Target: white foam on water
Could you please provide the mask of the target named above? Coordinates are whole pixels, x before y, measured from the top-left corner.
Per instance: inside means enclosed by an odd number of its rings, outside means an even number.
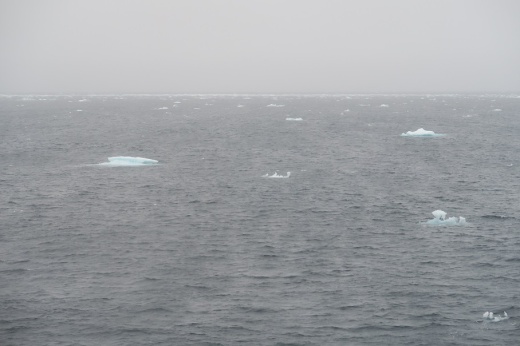
[[[452,217],[446,218],[447,213],[441,210],[436,210],[431,213],[434,215],[434,219],[428,220],[425,224],[436,226],[462,226],[467,224],[465,218],[460,216],[461,217]]]
[[[293,118],[289,117],[285,119],[288,121],[303,121],[303,119],[301,118]]]
[[[283,176],[285,175],[279,175],[276,171],[274,174],[270,176],[269,174],[266,174],[261,177],[268,178],[289,178],[291,174],[291,172],[287,172],[287,175]]]
[[[158,164],[158,161],[156,160],[146,158],[136,157],[119,156],[115,157],[108,157],[109,162],[100,163],[99,165],[106,166],[119,166],[117,167],[126,166],[146,166]]]
[[[443,136],[443,134],[437,134],[433,131],[426,130],[422,128],[417,129],[419,130],[413,131],[407,131],[406,133],[402,133],[401,136],[420,137],[430,137]]]
[[[503,316],[498,315],[494,315],[494,313],[492,312],[485,312],[483,315],[484,322],[498,322],[509,319],[509,317],[505,311]]]

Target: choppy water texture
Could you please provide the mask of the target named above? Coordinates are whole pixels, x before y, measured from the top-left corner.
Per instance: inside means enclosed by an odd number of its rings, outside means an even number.
[[[513,96],[405,96],[195,96],[62,96],[0,97],[0,191],[0,340],[2,345],[328,345],[515,345],[520,339],[520,201],[520,98]],[[437,209],[466,218],[467,224],[455,227],[436,227],[425,224]],[[155,159],[158,164],[133,167],[102,165],[117,155]],[[445,136],[425,138],[404,137],[400,134],[425,128]],[[483,312],[504,313],[510,317],[493,324],[483,319]],[[264,175],[287,175],[286,179],[265,179]]]

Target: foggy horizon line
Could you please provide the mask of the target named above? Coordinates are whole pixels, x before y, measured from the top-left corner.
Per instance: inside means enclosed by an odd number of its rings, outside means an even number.
[[[123,92],[119,93],[109,92],[97,92],[49,93],[28,93],[6,93],[0,92],[0,97],[11,96],[170,96],[174,95],[183,96],[201,96],[205,95],[218,96],[312,96],[329,95],[331,96],[352,95],[435,95],[439,96],[446,95],[520,95],[520,91],[509,91],[505,92],[489,91],[480,91],[452,92],[446,91],[444,92]]]

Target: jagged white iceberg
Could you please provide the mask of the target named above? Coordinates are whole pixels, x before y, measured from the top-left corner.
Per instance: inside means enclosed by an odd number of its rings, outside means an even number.
[[[434,215],[434,219],[429,220],[426,222],[428,225],[441,226],[461,226],[466,224],[466,219],[463,217],[452,217],[446,218],[447,213],[441,210],[436,210],[431,213]]]
[[[303,118],[299,117],[300,118],[295,118],[287,117],[286,120],[289,121],[303,121]]]
[[[441,134],[437,134],[433,131],[426,130],[422,128],[417,129],[419,130],[413,131],[407,131],[406,133],[402,133],[401,136],[421,137],[427,137],[444,136]]]
[[[287,175],[283,176],[285,175],[279,175],[276,171],[274,174],[270,176],[269,174],[266,174],[261,177],[268,178],[289,178],[291,174],[291,172],[287,172]]]
[[[486,312],[483,314],[483,318],[485,322],[498,322],[500,321],[509,319],[509,317],[505,311],[503,316],[498,315],[494,315],[493,312]]]
[[[156,160],[146,158],[136,157],[120,156],[116,156],[118,157],[109,157],[108,160],[109,162],[102,163],[99,165],[114,166],[140,166],[153,165],[158,164],[158,161]]]

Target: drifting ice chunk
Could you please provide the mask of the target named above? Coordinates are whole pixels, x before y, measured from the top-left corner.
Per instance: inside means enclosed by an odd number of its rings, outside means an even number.
[[[303,119],[301,118],[293,118],[289,117],[285,119],[288,121],[303,121]]]
[[[118,166],[135,166],[154,165],[158,163],[158,161],[156,160],[138,157],[132,157],[121,156],[117,157],[110,157],[108,158],[109,162],[102,163],[99,165]]]
[[[442,134],[437,134],[433,131],[425,130],[422,128],[419,129],[415,131],[409,131],[405,133],[402,133],[401,136],[410,136],[421,137],[425,137],[442,136]]]
[[[389,107],[389,105],[385,104],[381,104],[380,107],[385,108],[385,107]]]
[[[268,178],[289,178],[291,174],[291,172],[287,172],[287,175],[283,176],[285,175],[279,175],[276,171],[273,175],[269,176],[269,174],[266,174],[261,177]]]
[[[265,107],[284,107],[284,105],[272,104],[270,104]]]
[[[498,322],[503,320],[507,320],[509,318],[506,312],[504,310],[504,316],[496,315],[496,316],[492,313],[494,312],[486,312],[483,314],[483,318],[485,322]]]
[[[466,224],[466,219],[463,217],[458,217],[460,218],[454,217],[446,218],[447,213],[441,210],[436,210],[431,213],[434,215],[434,219],[430,220],[429,219],[426,223],[429,225],[440,226],[461,226]]]

